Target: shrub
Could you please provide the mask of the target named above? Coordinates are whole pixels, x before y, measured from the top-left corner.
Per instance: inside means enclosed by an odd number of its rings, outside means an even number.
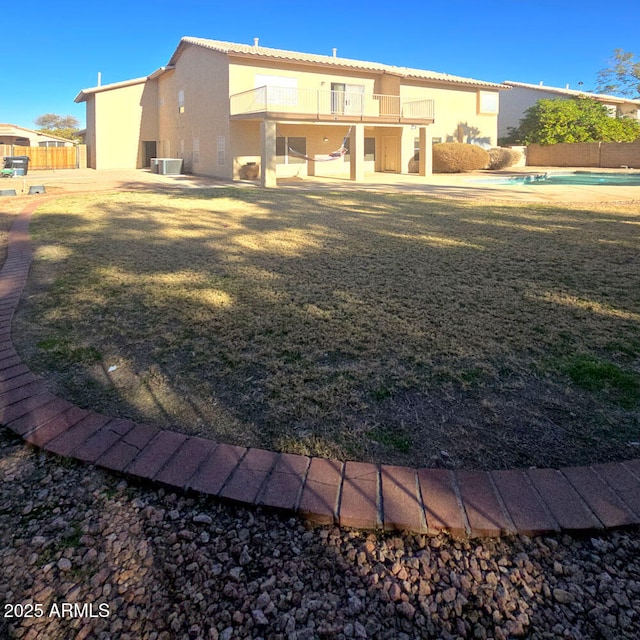
[[[521,153],[513,149],[498,147],[500,148],[493,148],[488,150],[489,158],[488,169],[493,170],[498,170],[510,167],[517,163],[521,158]]]
[[[440,143],[433,146],[433,168],[434,172],[453,173],[468,171],[486,168],[489,163],[489,155],[487,151],[478,146],[472,144],[458,143]]]
[[[592,142],[635,142],[640,136],[640,123],[634,118],[625,118],[611,117],[606,106],[594,99],[583,96],[569,99],[542,99],[525,111],[517,129],[509,132],[509,138],[521,144],[538,144],[547,145],[561,143]]]

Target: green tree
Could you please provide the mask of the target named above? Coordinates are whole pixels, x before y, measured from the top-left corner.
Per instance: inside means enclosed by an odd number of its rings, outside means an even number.
[[[546,145],[560,143],[593,142],[631,142],[640,138],[640,123],[634,119],[612,117],[605,105],[591,98],[578,97],[570,99],[542,99],[526,111],[517,129],[511,129],[507,142],[514,144],[529,144],[536,143]]]
[[[640,61],[638,61],[634,53],[626,52],[622,49],[615,49],[613,56],[609,61],[610,66],[598,72],[596,90],[602,93],[622,96],[634,99],[640,98]]]
[[[46,113],[33,120],[39,131],[74,141],[79,141],[78,131],[79,131],[79,120],[72,115],[62,116],[56,114]]]

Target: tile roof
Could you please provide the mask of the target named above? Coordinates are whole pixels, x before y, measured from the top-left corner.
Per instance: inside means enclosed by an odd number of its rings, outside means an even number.
[[[142,77],[114,83],[102,85],[90,88],[82,89],[75,98],[73,102],[79,103],[85,101],[89,95],[98,93],[105,91],[141,84],[147,81],[148,76]]]
[[[561,88],[543,85],[544,84],[532,84],[505,80],[503,84],[513,88],[521,88],[537,90],[555,94],[575,97],[584,96],[605,102],[609,102],[619,104],[623,103],[640,104],[640,100],[625,98],[603,94],[598,94],[585,91],[566,88]]]
[[[183,37],[168,64],[173,65],[185,47],[189,45],[195,45],[229,55],[247,56],[289,62],[320,64],[340,68],[347,68],[364,71],[371,71],[387,73],[397,75],[402,77],[463,85],[502,89],[507,89],[503,84],[489,82],[426,70],[395,66],[334,56],[305,53],[259,46],[242,44],[194,37]]]

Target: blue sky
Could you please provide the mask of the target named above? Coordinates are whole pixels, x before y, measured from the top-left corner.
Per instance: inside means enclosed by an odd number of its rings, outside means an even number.
[[[344,57],[431,70],[496,82],[509,80],[575,88],[593,89],[598,71],[606,67],[616,47],[640,55],[640,3],[634,0],[610,5],[584,0],[512,0],[506,1],[416,0],[405,2],[270,1],[160,0],[112,0],[105,2],[32,0],[20,9],[24,19],[12,24],[18,13],[12,4],[3,13],[0,76],[0,121],[33,128],[33,120],[44,112],[76,116],[84,127],[84,105],[72,102],[80,89],[95,86],[100,71],[103,85],[147,75],[166,63],[184,35],[251,44],[256,36],[263,46],[330,55],[333,47]]]

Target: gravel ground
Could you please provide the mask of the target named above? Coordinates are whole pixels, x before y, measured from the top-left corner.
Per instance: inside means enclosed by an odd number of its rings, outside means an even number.
[[[55,458],[24,445],[5,430],[0,430],[0,600],[3,604],[0,637],[49,640],[96,639],[146,640],[255,638],[297,640],[319,638],[387,638],[397,640],[420,638],[630,638],[640,638],[640,529],[582,538],[565,536],[454,542],[451,538],[360,532],[331,527],[311,528],[297,519],[218,503],[195,496],[170,493],[161,488],[144,486],[87,466]]]

